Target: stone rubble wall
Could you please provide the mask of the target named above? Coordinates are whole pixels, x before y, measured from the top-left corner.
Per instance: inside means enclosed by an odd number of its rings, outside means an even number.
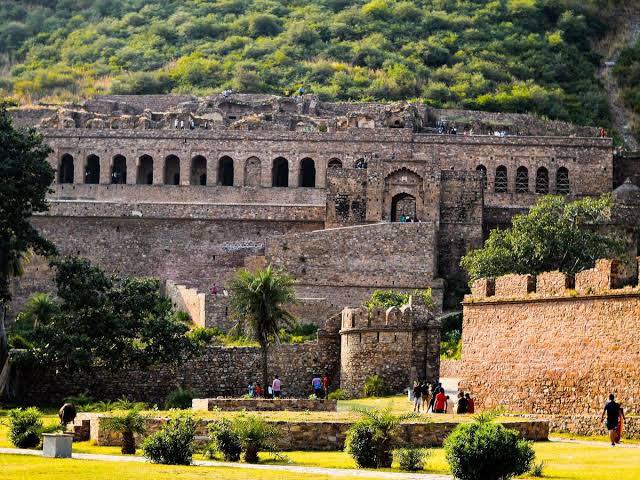
[[[171,280],[166,280],[164,287],[164,294],[171,300],[175,310],[179,310],[187,312],[195,325],[202,327],[206,327],[205,294],[200,292],[196,289],[177,284]]]
[[[282,451],[310,450],[325,451],[339,451],[344,449],[347,432],[353,423],[347,422],[317,421],[268,421],[280,431],[280,436],[277,441],[277,448]],[[454,422],[420,423],[401,423],[398,436],[400,447],[408,446],[425,447],[441,447],[444,441],[458,424]],[[79,414],[75,422],[91,419],[90,439],[100,446],[120,446],[120,434],[106,431],[101,426],[101,421],[108,414]],[[548,440],[549,426],[547,422],[534,420],[522,421],[502,422],[506,427],[517,431],[522,438],[534,441]],[[157,431],[167,422],[167,418],[149,418],[145,423],[147,436]],[[208,435],[208,425],[215,420],[200,419],[196,426],[197,438],[200,442],[205,442]],[[136,444],[140,444],[145,437],[136,434]]]
[[[472,393],[480,410],[503,406],[507,411],[560,416],[599,415],[610,393],[614,393],[630,415],[640,413],[640,365],[638,315],[640,308],[640,286],[631,286],[615,289],[625,275],[616,261],[601,259],[596,262],[596,267],[576,275],[575,290],[570,289],[573,280],[558,272],[539,274],[536,291],[530,288],[536,279],[525,275],[511,275],[495,279],[495,295],[490,295],[492,279],[483,279],[475,282],[471,295],[465,297],[460,388]],[[587,430],[564,426],[568,430]]]
[[[325,399],[289,399],[285,398],[279,399],[255,398],[194,398],[192,401],[192,410],[197,411],[212,411],[216,410],[227,411],[322,411],[324,412],[337,410],[337,401]]]

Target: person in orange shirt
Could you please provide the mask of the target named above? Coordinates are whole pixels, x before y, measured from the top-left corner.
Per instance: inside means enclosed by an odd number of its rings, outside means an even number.
[[[439,392],[436,394],[434,404],[434,413],[446,413],[447,409],[447,398],[444,392],[444,388],[440,388]]]

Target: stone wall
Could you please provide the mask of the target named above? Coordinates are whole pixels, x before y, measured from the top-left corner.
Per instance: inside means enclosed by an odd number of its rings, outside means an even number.
[[[24,404],[59,404],[64,397],[85,392],[96,398],[109,399],[128,398],[162,405],[168,394],[179,387],[193,389],[199,397],[235,397],[245,395],[248,384],[262,381],[261,354],[257,347],[231,347],[211,346],[195,358],[181,365],[157,367],[147,371],[125,371],[109,372],[93,368],[90,374],[63,372],[57,375],[49,371],[27,371],[17,372],[21,379],[20,402]],[[299,397],[304,398],[313,393],[311,381],[314,376],[328,374],[331,381],[330,390],[334,390],[339,384],[339,339],[336,335],[320,331],[318,341],[292,345],[280,345],[271,349],[269,355],[269,375],[280,375],[284,397]]]
[[[163,292],[171,301],[175,310],[180,310],[188,313],[193,323],[198,326],[202,327],[206,327],[206,309],[205,294],[200,292],[196,289],[177,284],[171,280],[167,280],[164,285]]]
[[[277,442],[277,448],[282,451],[310,450],[329,451],[339,451],[344,449],[347,432],[351,425],[351,422],[315,421],[270,421],[280,432],[280,436]],[[455,422],[419,423],[401,423],[398,436],[400,446],[433,447],[440,447],[453,430],[459,424]],[[76,420],[79,425],[82,421],[90,420],[90,439],[98,446],[120,446],[120,434],[105,431],[101,424],[101,420],[108,416],[104,414],[84,414],[80,413]],[[506,427],[517,431],[523,439],[535,441],[543,441],[548,439],[549,427],[545,421],[515,421],[502,423]],[[167,422],[167,418],[151,418],[146,421],[145,429],[148,435],[157,431]],[[202,440],[208,435],[208,426],[213,420],[200,419],[196,428],[198,437]],[[136,443],[141,443],[143,437],[136,435]]]
[[[337,411],[337,400],[315,399],[292,399],[282,398],[278,399],[256,398],[199,398],[192,401],[192,409],[195,411],[211,411],[215,410],[228,411],[332,411]]]
[[[462,349],[462,389],[471,391],[479,408],[483,409],[501,406],[510,411],[557,415],[598,415],[609,394],[614,393],[630,414],[640,412],[640,356],[637,346],[640,342],[637,313],[640,309],[640,288],[636,286],[614,289],[619,279],[616,261],[598,260],[596,268],[577,274],[575,290],[560,287],[573,283],[563,274],[556,272],[538,276],[538,290],[530,288],[536,279],[529,276],[512,276],[496,279],[495,295],[484,295],[486,281],[477,282],[471,295],[465,298]]]

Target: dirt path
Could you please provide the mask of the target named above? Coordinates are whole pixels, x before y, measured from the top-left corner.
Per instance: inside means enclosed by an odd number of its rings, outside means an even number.
[[[627,23],[623,24],[597,46],[597,50],[604,56],[603,62],[597,72],[597,76],[605,87],[611,114],[613,127],[621,134],[628,149],[634,151],[639,151],[639,144],[631,129],[635,114],[631,111],[626,109],[621,99],[618,85],[613,74],[613,70],[623,48],[635,44],[640,37],[640,9],[636,7],[627,7],[629,11],[622,18],[626,19]]]

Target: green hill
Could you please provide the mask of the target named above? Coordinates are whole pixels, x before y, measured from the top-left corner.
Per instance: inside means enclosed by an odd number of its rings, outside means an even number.
[[[22,101],[67,101],[101,93],[192,93],[202,95],[230,88],[243,92],[295,93],[301,86],[327,100],[385,100],[420,99],[433,106],[512,112],[529,112],[588,125],[610,125],[606,97],[594,74],[601,58],[592,51],[592,42],[607,33],[613,21],[602,15],[604,11],[613,16],[615,0],[424,0],[412,1],[381,0],[361,1],[333,0],[42,0],[0,0],[0,94],[18,97]]]

